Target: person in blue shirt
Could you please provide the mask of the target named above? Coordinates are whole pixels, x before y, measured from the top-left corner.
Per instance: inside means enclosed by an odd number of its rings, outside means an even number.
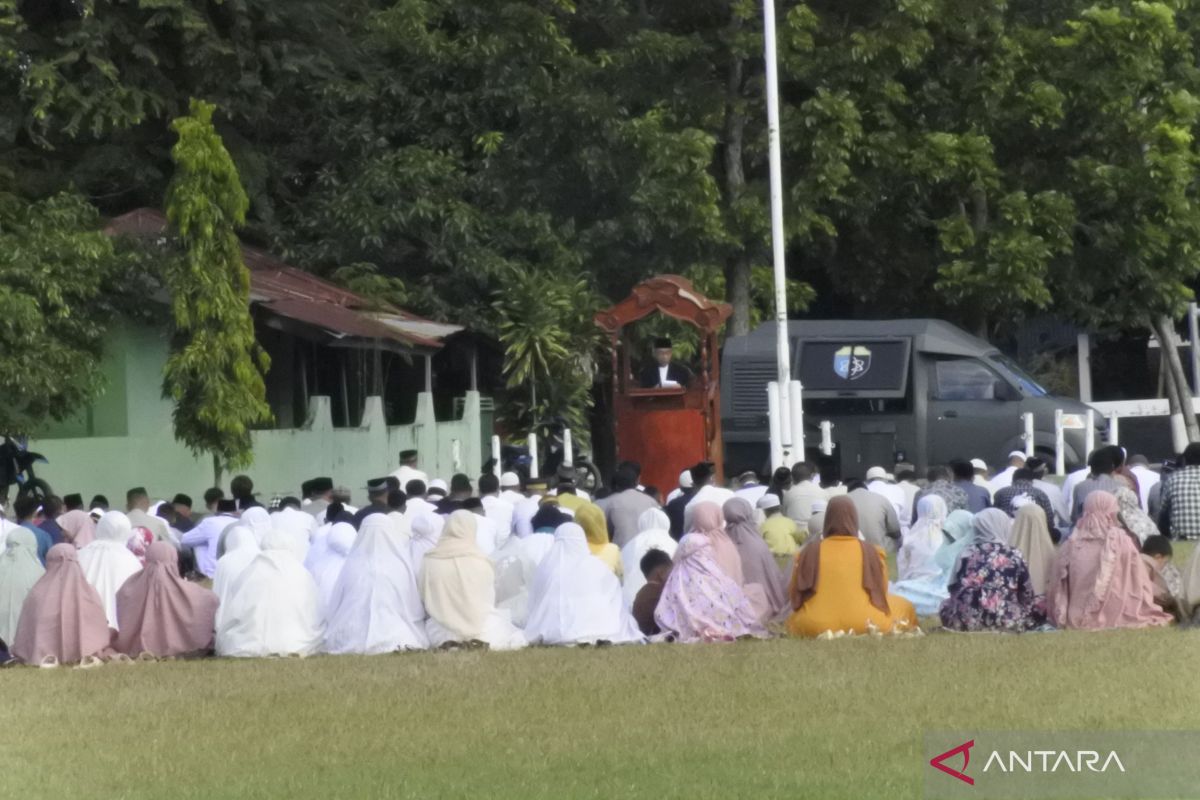
[[[954,485],[963,490],[968,500],[967,510],[973,514],[977,514],[986,508],[992,505],[992,499],[988,490],[974,483],[974,467],[970,462],[963,460],[955,460],[950,465],[954,475]]]
[[[37,524],[41,521],[41,502],[33,497],[22,497],[17,499],[13,505],[18,524],[32,532],[37,540],[37,553],[39,559],[44,566],[47,553],[53,543],[50,535]]]
[[[65,541],[62,529],[57,522],[58,517],[63,514],[63,502],[58,496],[50,495],[42,499],[41,520],[37,525],[51,537],[52,544],[58,544]]]

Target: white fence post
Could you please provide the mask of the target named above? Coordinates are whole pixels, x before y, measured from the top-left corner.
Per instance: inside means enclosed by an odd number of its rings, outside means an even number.
[[[567,466],[573,466],[573,442],[571,432],[569,428],[564,428],[563,435],[563,464]]]
[[[792,445],[792,452],[788,455],[791,463],[783,465],[789,467],[798,462],[806,461],[805,438],[803,420],[802,397],[802,386],[800,381],[794,380],[790,382],[788,398],[790,407],[789,416],[791,425]]]
[[[1108,414],[1107,444],[1112,445],[1119,445],[1119,419],[1117,413],[1114,411]]]
[[[827,456],[831,456],[833,451],[832,430],[832,422],[828,420],[820,421],[821,441],[820,450],[823,455]]]
[[[1085,451],[1082,457],[1086,460],[1095,449],[1095,411],[1089,408],[1086,414]]]
[[[462,472],[462,465],[461,442],[458,438],[451,441],[451,449],[452,469],[454,473]]]
[[[1034,440],[1035,433],[1034,414],[1031,412],[1026,412],[1022,414],[1023,422],[1023,430],[1024,450],[1027,458],[1033,457],[1035,453]]]
[[[1060,408],[1055,410],[1055,467],[1056,475],[1061,476],[1065,475],[1065,449],[1063,419],[1063,412]]]
[[[768,403],[768,413],[771,468],[772,472],[782,466],[783,458],[783,449],[780,431],[781,427],[781,412],[779,400],[779,384],[776,380],[767,383]]]
[[[502,473],[501,454],[501,441],[498,435],[491,436],[491,447],[493,463],[493,472],[498,479]]]
[[[539,472],[538,445],[536,433],[530,432],[527,438],[527,448],[530,456],[529,475],[530,478],[539,478]]]

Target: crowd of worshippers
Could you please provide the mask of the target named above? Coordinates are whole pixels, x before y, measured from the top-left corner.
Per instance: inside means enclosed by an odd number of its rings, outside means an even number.
[[[1102,447],[1061,484],[1046,480],[1046,463],[1015,452],[994,476],[979,459],[933,468],[919,481],[910,466],[872,467],[861,479],[837,480],[805,462],[777,470],[765,481],[748,472],[722,487],[709,462],[688,467],[668,496],[641,484],[638,464],[621,463],[607,488],[589,497],[566,468],[547,480],[523,480],[514,473],[429,480],[407,450],[396,473],[369,482],[361,508],[327,476],[306,481],[300,495],[260,503],[247,475],[205,492],[203,513],[183,494],[155,504],[143,488],[130,489],[122,512],[99,496],[85,508],[80,495],[16,500],[9,519],[0,520],[0,645],[5,663],[50,666],[148,658],[372,654],[437,648],[731,641],[747,637],[917,633],[920,617],[940,617],[941,627],[958,632],[1155,626],[1200,620],[1200,547],[1181,571],[1172,564],[1172,539],[1200,539],[1200,444],[1193,444],[1173,468],[1155,467],[1114,447]],[[895,555],[895,580],[889,578],[889,555]]]

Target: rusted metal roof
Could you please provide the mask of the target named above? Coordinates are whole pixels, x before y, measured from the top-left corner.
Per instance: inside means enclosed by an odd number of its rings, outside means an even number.
[[[397,308],[381,308],[362,297],[303,270],[291,266],[258,248],[242,245],[242,255],[251,277],[250,300],[252,306],[266,312],[320,329],[335,339],[388,340],[419,349],[440,349],[444,337],[463,330],[462,326],[436,322]],[[168,223],[164,215],[155,209],[141,208],[112,219],[104,229],[107,234],[143,237],[161,236],[168,230]]]

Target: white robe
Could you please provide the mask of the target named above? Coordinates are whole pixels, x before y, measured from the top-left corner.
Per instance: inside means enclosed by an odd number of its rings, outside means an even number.
[[[419,575],[422,562],[426,553],[436,545],[440,538],[445,522],[443,517],[435,513],[425,513],[412,520],[411,524],[412,532],[409,546],[410,552],[410,563],[415,573]]]
[[[288,534],[289,548],[302,562],[306,559],[313,534],[316,528],[316,518],[311,515],[292,508],[286,508],[270,516],[273,527]]]
[[[132,526],[127,516],[121,511],[110,511],[105,513],[97,526],[94,541],[79,550],[78,561],[86,579],[96,590],[104,606],[109,626],[114,629],[118,629],[116,601],[117,592],[128,578],[142,570],[142,566],[138,559],[127,547],[127,543],[132,534]]]
[[[326,536],[326,545],[320,558],[316,560],[310,570],[316,582],[321,603],[322,613],[328,616],[334,591],[348,557],[357,539],[358,533],[350,523],[335,523]]]
[[[512,534],[513,526],[514,508],[509,502],[493,495],[486,495],[480,498],[486,515],[493,525],[495,538],[495,548],[499,550]]]
[[[640,566],[641,559],[650,549],[658,549],[673,557],[677,548],[677,543],[669,534],[669,519],[663,510],[654,508],[644,511],[638,518],[639,533],[621,549],[621,555],[623,570],[623,580],[622,593],[625,607],[630,610],[637,593],[647,583]]]
[[[324,626],[316,583],[289,547],[284,534],[273,532],[264,536],[263,549],[243,570],[234,582],[216,631],[216,648],[218,655],[235,657],[306,656],[317,653],[323,640]]]
[[[248,528],[235,523],[226,533],[226,553],[217,562],[212,588],[219,602],[216,618],[216,627],[220,627],[223,612],[226,607],[232,587],[240,574],[261,551],[253,532]]]
[[[510,613],[513,624],[523,628],[528,615],[529,593],[536,570],[552,546],[554,539],[551,534],[535,533],[525,537],[512,537],[493,557],[496,575],[496,607]]]
[[[590,553],[583,529],[575,523],[565,523],[556,530],[553,545],[536,572],[530,593],[528,618],[525,627],[525,637],[533,644],[564,645],[600,642],[629,643],[645,641],[636,622],[624,606],[620,584],[612,570]]]
[[[324,652],[337,653],[377,654],[405,650],[427,649],[428,643],[424,623],[425,612],[418,589],[407,542],[402,540],[393,523],[382,515],[371,515],[364,520],[353,548],[345,562],[330,601],[324,645]]]

